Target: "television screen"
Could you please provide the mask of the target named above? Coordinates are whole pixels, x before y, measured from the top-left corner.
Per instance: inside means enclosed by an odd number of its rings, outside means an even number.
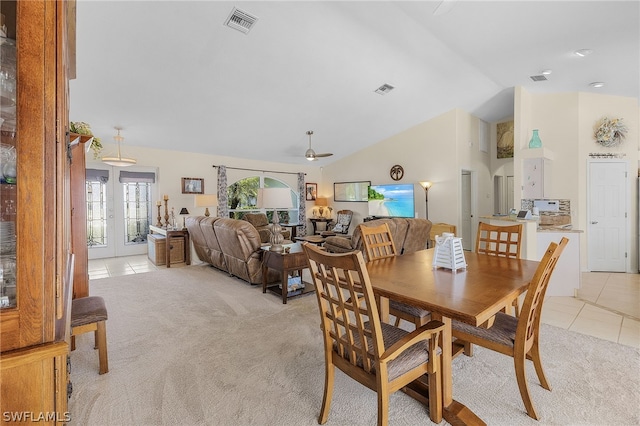
[[[370,185],[368,193],[368,213],[371,216],[384,217],[414,217],[415,213],[414,204],[414,184],[386,184],[384,185]]]

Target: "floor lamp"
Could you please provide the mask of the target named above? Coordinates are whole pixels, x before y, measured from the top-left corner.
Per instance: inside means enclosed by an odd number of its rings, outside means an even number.
[[[428,219],[428,193],[429,189],[432,185],[432,182],[427,181],[423,181],[418,183],[424,188],[425,192],[425,208],[426,206],[425,214],[425,218]]]

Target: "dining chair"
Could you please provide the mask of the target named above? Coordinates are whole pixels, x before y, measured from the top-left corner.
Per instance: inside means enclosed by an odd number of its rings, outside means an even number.
[[[321,326],[324,342],[325,368],[325,384],[323,400],[318,422],[323,425],[328,419],[332,397],[336,367],[350,377],[377,393],[378,407],[378,425],[388,425],[390,395],[408,385],[415,380],[426,375],[429,392],[428,410],[430,419],[437,424],[442,420],[441,354],[438,343],[445,324],[439,321],[432,321],[411,332],[406,331],[389,324],[381,322],[370,280],[362,252],[330,253],[312,244],[304,244],[316,293],[321,319]]]
[[[491,225],[483,222],[479,222],[476,240],[475,251],[479,253],[504,257],[517,258],[521,258],[522,229],[523,225],[519,224],[504,226]],[[514,316],[519,316],[519,301],[516,297],[512,303]],[[505,313],[507,308],[505,307]]]
[[[507,257],[520,258],[522,234],[522,224],[518,224],[506,226],[491,225],[483,222],[479,222],[478,227],[475,250],[478,253]]]
[[[520,314],[517,318],[502,312],[496,314],[494,323],[491,328],[478,327],[457,321],[452,321],[452,333],[453,337],[462,341],[472,343],[509,356],[514,358],[515,370],[518,387],[528,415],[537,420],[539,419],[530,396],[526,378],[525,363],[527,358],[532,360],[539,380],[544,389],[552,390],[544,372],[541,361],[539,347],[539,335],[542,307],[546,290],[552,273],[562,252],[565,248],[569,240],[563,236],[559,244],[552,242],[547,249],[530,283]]]
[[[367,261],[374,261],[396,256],[397,254],[391,232],[386,222],[376,227],[360,226],[360,230],[364,249],[367,255]],[[430,312],[421,308],[393,300],[389,300],[389,313],[396,318],[394,326],[398,327],[402,319],[412,323],[417,327],[424,325],[431,319]]]
[[[451,233],[456,234],[456,226],[451,224],[443,223],[433,223],[430,230],[429,243],[429,248],[435,247],[435,237],[444,233]]]

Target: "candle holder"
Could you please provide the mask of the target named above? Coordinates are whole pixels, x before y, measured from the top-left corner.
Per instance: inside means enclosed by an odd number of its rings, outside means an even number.
[[[164,216],[165,222],[167,229],[169,226],[169,222],[168,203],[168,198],[165,198],[164,202],[165,206],[165,212]]]
[[[158,213],[157,218],[157,222],[156,226],[158,227],[162,227],[162,222],[161,209],[161,205],[159,202],[157,205]]]

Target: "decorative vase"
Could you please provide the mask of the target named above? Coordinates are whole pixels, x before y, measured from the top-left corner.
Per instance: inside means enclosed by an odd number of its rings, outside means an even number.
[[[538,129],[534,129],[532,137],[529,142],[529,148],[540,148],[542,147],[542,143],[540,138],[538,134]]]

